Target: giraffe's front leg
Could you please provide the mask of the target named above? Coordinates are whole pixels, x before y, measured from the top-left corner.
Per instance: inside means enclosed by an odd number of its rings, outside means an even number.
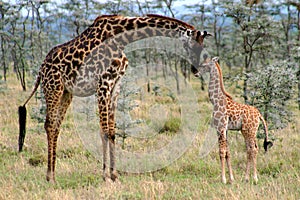
[[[107,173],[107,169],[108,163],[107,156],[109,145],[108,147],[109,134],[108,115],[109,109],[110,95],[107,88],[103,85],[100,85],[97,92],[98,98],[99,117],[100,119],[100,132],[103,148],[103,179],[104,181],[108,179],[106,178],[109,178],[109,174]]]
[[[223,183],[226,184],[225,166],[226,154],[226,145],[227,147],[226,140],[226,136],[225,131],[224,131],[219,132],[218,130],[219,138],[219,153],[221,164],[221,178]]]
[[[109,111],[109,133],[110,137],[109,140],[110,158],[110,175],[112,180],[115,181],[117,180],[118,174],[116,169],[116,165],[115,146],[115,115],[117,104],[117,100],[120,90],[120,86],[117,82],[113,90],[112,95]]]
[[[256,163],[256,159],[258,151],[258,148],[256,138],[254,137],[255,138],[250,138],[246,141],[247,149],[247,160],[246,175],[245,179],[248,183],[250,175],[250,173],[251,164],[252,164],[253,170],[253,176],[254,182],[256,185],[258,181],[257,172]]]
[[[118,174],[116,169],[116,165],[115,144],[115,114],[117,106],[117,102],[118,96],[120,92],[120,80],[124,74],[126,69],[128,65],[128,61],[123,51],[121,54],[122,55],[120,59],[114,60],[113,65],[119,69],[120,70],[116,79],[113,81],[111,93],[111,100],[109,106],[109,122],[108,120],[109,128],[109,139],[110,159],[110,174],[112,181],[116,181],[118,177]]]
[[[228,146],[227,141],[227,129],[228,119],[225,114],[220,112],[220,111],[217,110],[213,112],[214,122],[214,126],[216,127],[219,138],[218,137],[219,147],[219,155],[221,163],[221,179],[224,184],[226,184],[227,181],[226,180],[225,162],[227,162],[227,165],[229,169],[230,177],[230,181],[233,181],[233,177],[232,172],[230,161],[230,155]]]
[[[226,161],[229,173],[229,179],[230,183],[233,183],[234,179],[233,172],[231,164],[231,159],[229,145],[227,139],[226,141]]]

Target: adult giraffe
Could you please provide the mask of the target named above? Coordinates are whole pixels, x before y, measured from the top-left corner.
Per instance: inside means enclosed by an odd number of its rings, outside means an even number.
[[[114,181],[118,178],[115,165],[115,111],[119,89],[118,85],[121,78],[124,74],[128,64],[128,60],[123,52],[124,46],[132,42],[149,37],[157,36],[174,37],[178,38],[183,41],[185,49],[188,53],[192,66],[197,66],[199,61],[199,56],[203,48],[203,40],[209,34],[205,31],[201,32],[197,30],[192,26],[179,20],[158,15],[151,14],[144,17],[126,17],[114,15],[106,15],[96,18],[93,24],[77,37],[63,44],[56,46],[49,52],[40,68],[33,91],[22,107],[19,107],[19,122],[20,126],[19,149],[21,152],[24,141],[26,118],[26,110],[25,106],[36,91],[41,80],[47,107],[46,119],[44,126],[47,134],[48,146],[48,159],[47,180],[55,182],[55,167],[57,140],[59,133],[60,127],[73,96],[88,96],[97,93],[100,121],[100,133],[103,146],[103,177],[105,181],[108,177]],[[106,173],[107,165],[107,151],[109,151],[110,161],[110,174]]]
[[[214,57],[211,61],[208,60],[199,66],[194,76],[199,76],[209,71],[210,76],[209,87],[208,85],[209,98],[213,106],[213,125],[217,130],[219,141],[219,154],[221,162],[221,174],[222,182],[226,184],[225,169],[225,160],[228,166],[230,183],[234,181],[234,178],[231,166],[229,146],[227,140],[227,130],[241,130],[243,136],[245,140],[247,151],[247,162],[245,180],[249,182],[250,167],[252,163],[253,169],[253,177],[256,184],[258,180],[256,165],[256,158],[258,150],[258,147],[256,139],[256,134],[261,120],[264,126],[265,134],[264,147],[265,151],[274,144],[268,140],[268,128],[264,119],[260,113],[255,107],[235,102],[229,94],[225,91],[221,69],[218,63],[218,58]]]

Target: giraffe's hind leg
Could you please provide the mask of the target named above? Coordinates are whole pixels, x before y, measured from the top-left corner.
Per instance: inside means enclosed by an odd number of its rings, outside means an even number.
[[[100,134],[102,142],[103,160],[103,175],[102,175],[104,182],[109,176],[106,171],[107,171],[107,159],[108,143],[108,134],[104,134],[102,129],[100,132]]]
[[[59,133],[59,129],[57,126],[57,122],[59,106],[59,100],[54,99],[50,100],[48,99],[50,98],[46,98],[47,106],[47,111],[46,118],[44,126],[45,129],[47,134],[48,148],[48,164],[47,175],[46,179],[51,182],[55,182],[55,170],[56,152],[57,140]]]
[[[44,126],[47,134],[48,146],[48,164],[47,175],[46,179],[51,182],[55,182],[55,173],[56,153],[57,141],[61,124],[64,118],[67,109],[72,100],[72,96],[70,93],[66,92],[62,92],[62,90],[55,90],[57,91],[46,92],[45,95],[47,106],[47,113],[45,122]],[[51,94],[51,96],[48,95]]]
[[[246,144],[247,152],[247,163],[246,168],[245,181],[248,182],[250,177],[250,172],[251,166],[252,164],[253,172],[253,178],[255,183],[259,182],[258,181],[257,173],[256,162],[258,150],[258,148],[256,138],[254,133],[254,137],[249,131],[243,131],[243,136],[244,134]]]

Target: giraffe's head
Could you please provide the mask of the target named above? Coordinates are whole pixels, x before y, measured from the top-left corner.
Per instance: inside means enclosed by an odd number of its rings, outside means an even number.
[[[217,63],[219,59],[218,57],[214,57],[211,59],[207,58],[209,57],[207,55],[205,60],[204,58],[204,61],[197,67],[199,68],[195,68],[192,70],[194,70],[193,72],[196,77],[199,77],[205,73],[209,72],[212,67],[213,66]]]
[[[197,68],[194,66],[199,66],[202,61],[207,59],[208,57],[208,53],[203,51],[204,49],[203,44],[204,38],[208,36],[212,36],[211,34],[206,31],[201,32],[201,31],[196,30],[192,30],[191,34],[191,38],[188,34],[187,37],[182,37],[181,39],[183,42],[183,46],[188,55],[188,58],[191,64],[191,68],[193,73]]]

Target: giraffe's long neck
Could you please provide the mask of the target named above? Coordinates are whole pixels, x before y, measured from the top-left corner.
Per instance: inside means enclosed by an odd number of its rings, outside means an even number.
[[[173,19],[156,15],[149,15],[146,17],[122,17],[120,16],[107,18],[99,17],[99,19],[96,19],[94,23],[95,26],[99,26],[106,32],[103,32],[103,39],[111,37],[119,37],[121,45],[125,45],[132,42],[149,37],[154,36],[159,36],[174,37],[184,35],[187,37],[191,37],[198,42],[202,43],[200,36],[201,36],[201,33],[196,31],[193,26],[187,24],[178,20]]]
[[[227,98],[233,99],[232,98],[225,90],[223,81],[222,72],[218,62],[214,62],[214,63],[210,65],[210,73],[209,90],[208,88],[209,93],[209,97],[212,104],[216,106],[217,105],[221,104]]]
[[[108,43],[113,39],[113,41],[118,47],[122,47],[132,42],[146,38],[155,36],[176,37],[182,37],[189,38],[199,44],[202,45],[205,34],[200,31],[195,30],[194,27],[181,21],[174,19],[157,15],[148,15],[145,17],[126,17],[120,16],[109,15],[98,17],[90,27],[84,31],[85,32],[73,40],[82,43],[81,48],[87,50],[91,50],[105,42]]]

